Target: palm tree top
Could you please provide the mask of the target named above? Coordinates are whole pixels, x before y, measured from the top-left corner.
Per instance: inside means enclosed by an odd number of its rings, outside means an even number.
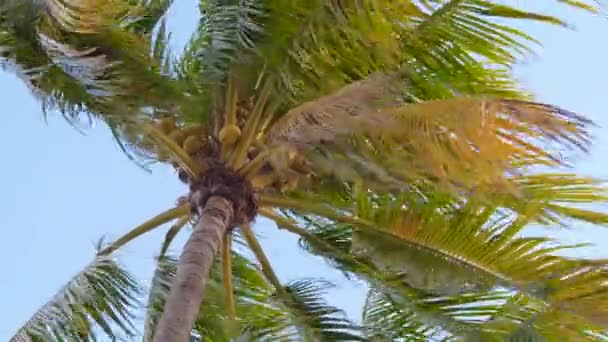
[[[237,217],[231,220],[235,244],[247,244],[257,259],[260,268],[225,242],[221,258],[232,262],[213,266],[201,314],[197,317],[193,332],[218,341],[233,339],[227,332],[238,331],[243,339],[349,340],[382,338],[425,340],[436,334],[469,339],[537,334],[549,340],[566,337],[591,339],[591,333],[601,334],[607,322],[606,262],[556,256],[555,251],[573,246],[551,246],[548,239],[519,237],[528,224],[563,225],[578,221],[606,224],[608,215],[578,206],[608,200],[600,181],[567,172],[567,164],[556,151],[587,152],[592,121],[568,110],[536,102],[514,79],[510,68],[538,42],[509,24],[516,19],[566,26],[562,19],[489,0],[418,1],[200,0],[200,23],[182,52],[170,50],[166,19],[171,0],[52,0],[28,1],[0,0],[0,59],[4,68],[17,73],[49,110],[61,112],[74,125],[86,118],[105,122],[127,155],[142,165],[149,161],[170,164],[192,191],[186,199],[100,250],[96,261],[74,279],[15,335],[16,341],[47,337],[83,339],[92,336],[95,323],[109,336],[134,335],[129,323],[137,286],[108,256],[131,240],[163,224],[175,221],[163,242],[147,308],[145,340],[151,340],[177,263],[167,252],[174,237],[200,213],[188,211],[188,202],[203,204],[214,194],[229,198]],[[274,220],[278,226],[300,237],[303,247],[348,274],[363,278],[371,287],[361,327],[319,299],[327,284],[304,280],[281,285],[248,224],[257,214]],[[555,3],[599,14],[600,6],[590,1],[559,0]],[[109,279],[98,286],[82,285],[103,272]],[[238,321],[238,329],[222,321]]]

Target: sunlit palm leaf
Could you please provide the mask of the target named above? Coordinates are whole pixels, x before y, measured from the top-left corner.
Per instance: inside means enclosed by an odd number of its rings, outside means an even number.
[[[56,294],[54,298],[37,311],[11,339],[11,341],[86,340],[95,336],[95,331],[98,327],[108,336],[112,338],[134,337],[136,332],[132,321],[139,295],[141,291],[136,281],[123,269],[108,256],[99,256],[81,272],[74,277],[67,285]]]
[[[528,44],[534,40],[524,33],[504,24],[498,24],[494,18],[527,19],[555,24],[564,24],[557,18],[528,12],[489,1],[456,0],[425,3],[410,1],[388,4],[382,1],[372,0],[349,2],[299,0],[286,2],[238,0],[234,1],[206,1],[200,5],[202,20],[190,42],[178,69],[184,78],[192,82],[191,93],[201,92],[208,93],[203,108],[210,109],[212,102],[208,95],[211,80],[225,80],[229,69],[234,69],[239,76],[239,86],[251,91],[260,73],[275,75],[282,83],[282,98],[291,98],[292,105],[318,97],[378,71],[389,71],[401,66],[404,71],[404,83],[409,86],[405,91],[409,99],[430,99],[451,97],[457,94],[478,94],[515,98],[528,98],[515,84],[508,67],[516,58],[529,51]],[[183,113],[183,118],[192,118],[192,113]],[[594,10],[589,4],[586,10]]]
[[[390,3],[374,0],[350,2],[336,1],[310,1],[298,0],[288,2],[260,1],[255,10],[264,14],[248,17],[248,25],[237,31],[250,38],[246,44],[237,44],[238,34],[233,34],[226,45],[233,51],[240,47],[245,54],[232,64],[243,67],[241,71],[257,73],[261,70],[278,74],[295,103],[314,98],[378,71],[392,70],[397,66],[403,66],[407,73],[410,96],[425,99],[450,96],[457,93],[502,95],[511,97],[522,95],[512,81],[508,71],[501,66],[513,62],[515,58],[529,51],[527,46],[533,39],[524,33],[505,25],[498,24],[494,18],[527,19],[562,25],[562,21],[557,18],[502,5],[497,1],[475,1],[465,0],[424,2],[410,1]],[[232,3],[206,2],[217,11],[238,6],[245,7],[248,1],[237,1]],[[217,27],[231,29],[235,26],[221,25]],[[256,46],[251,53],[250,45]]]
[[[551,278],[570,277],[574,273],[581,272],[581,279],[595,276],[601,278],[603,264],[599,263],[595,266],[589,261],[569,259],[552,255],[557,250],[574,247],[554,245],[549,245],[550,240],[546,238],[519,238],[519,234],[529,221],[526,216],[512,216],[478,204],[472,201],[461,207],[455,208],[429,203],[415,203],[393,196],[380,196],[365,203],[365,197],[360,197],[358,217],[381,226],[388,235],[366,236],[365,229],[361,230],[361,248],[369,250],[362,252],[384,260],[380,264],[388,262],[395,266],[416,263],[416,258],[407,258],[408,262],[404,263],[397,255],[382,257],[382,253],[391,253],[395,248],[389,248],[384,244],[401,243],[409,244],[421,254],[439,252],[437,261],[450,259],[475,272],[482,270],[493,281],[508,286],[515,286],[526,291],[531,287],[548,286]],[[570,286],[565,278],[550,287],[555,286],[560,289]],[[590,285],[603,293],[603,288],[599,282]],[[421,274],[417,271],[399,270],[409,274]],[[437,286],[446,280],[436,279]],[[460,278],[453,275],[447,278]]]
[[[492,287],[465,287],[461,286],[481,280],[474,270],[457,265],[464,258],[460,258],[450,265],[438,266],[437,261],[444,257],[429,258],[427,252],[420,250],[412,251],[413,256],[391,261],[393,265],[409,265],[409,279],[396,267],[388,268],[382,262],[378,265],[378,254],[385,254],[391,247],[385,244],[382,251],[374,250],[367,254],[350,254],[353,247],[362,243],[353,240],[351,227],[324,223],[318,218],[302,218],[310,224],[307,229],[298,228],[296,222],[271,214],[269,218],[275,219],[280,226],[301,236],[306,249],[329,260],[333,266],[345,272],[349,277],[356,275],[368,281],[385,298],[383,306],[377,309],[387,314],[375,317],[385,319],[383,324],[406,322],[402,330],[369,331],[370,335],[396,336],[400,333],[412,334],[416,331],[441,331],[442,336],[465,336],[475,341],[521,334],[523,330],[532,329],[530,333],[539,334],[550,341],[557,341],[567,336],[573,339],[588,338],[590,332],[600,333],[602,322],[596,322],[584,313],[589,307],[573,310],[574,304],[567,308],[546,298],[546,289],[532,288],[532,296],[524,294],[531,291],[513,292],[502,290],[491,290]],[[552,286],[568,291],[569,283],[558,275],[552,281]],[[426,253],[424,260],[431,261],[426,268],[412,269]],[[440,278],[446,283],[456,282],[442,287],[432,286],[433,282]],[[442,271],[461,277],[453,279],[441,278]],[[602,283],[590,284],[601,293],[605,293]],[[408,247],[401,245],[394,248],[392,253],[397,254]],[[415,289],[409,284],[416,279],[427,278],[427,282],[414,282]],[[460,285],[459,291],[442,292],[441,289],[455,289]],[[369,254],[377,259],[370,264]],[[579,265],[584,265],[586,261],[578,261]],[[602,307],[601,299],[596,303]],[[599,313],[604,309],[598,308]],[[370,323],[365,327],[370,328]]]
[[[355,277],[365,280],[377,290],[383,302],[390,301],[389,305],[374,309],[369,307],[373,298],[369,298],[366,312],[367,319],[363,320],[366,337],[377,338],[395,336],[421,337],[423,333],[441,332],[452,336],[475,335],[485,335],[485,330],[477,321],[468,319],[464,312],[474,312],[478,314],[483,311],[485,316],[497,312],[497,307],[486,302],[508,298],[508,293],[503,292],[470,294],[462,295],[449,299],[443,295],[438,297],[410,287],[400,280],[398,275],[393,274],[388,270],[381,270],[360,256],[354,256],[351,252],[352,230],[350,226],[318,224],[318,220],[311,221],[307,229],[299,228],[295,222],[284,217],[282,218],[271,215],[276,220],[278,225],[300,236],[302,245],[308,251],[324,257],[335,267],[344,272],[348,279]],[[398,296],[400,305],[394,304]],[[385,317],[385,322],[376,321]],[[467,307],[455,310],[459,306]],[[397,296],[392,299],[386,296]],[[389,311],[394,311],[387,316]]]
[[[463,98],[407,104],[399,100],[398,75],[376,75],[370,79],[354,83],[336,93],[305,104],[290,111],[270,128],[267,136],[269,144],[289,143],[305,153],[318,175],[334,175],[346,181],[365,180],[367,186],[378,188],[383,184],[390,189],[407,189],[415,183],[428,182],[446,188],[469,192],[478,187],[505,192],[514,190],[506,176],[525,172],[524,167],[539,166],[558,166],[564,163],[558,153],[560,148],[585,150],[588,143],[588,120],[573,113],[552,106],[522,101]]]
[[[343,213],[333,213],[322,209],[307,211],[335,220],[353,224],[358,229],[353,241],[352,251],[370,260],[374,265],[387,272],[399,274],[399,278],[410,286],[431,293],[448,295],[466,291],[488,289],[499,285],[514,289],[543,300],[548,306],[543,315],[555,314],[566,315],[577,327],[583,324],[590,329],[597,329],[606,319],[605,307],[601,304],[608,293],[606,285],[605,262],[564,258],[552,254],[560,249],[578,247],[553,245],[545,238],[518,238],[518,234],[529,221],[524,215],[517,217],[481,206],[472,201],[463,206],[455,206],[438,203],[404,201],[407,196],[402,197],[373,195],[360,197],[357,204],[358,208],[350,218]],[[305,205],[298,209],[307,212]]]

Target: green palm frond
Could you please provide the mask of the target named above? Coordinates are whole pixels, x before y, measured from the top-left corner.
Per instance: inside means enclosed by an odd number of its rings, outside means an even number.
[[[177,267],[177,260],[170,256],[162,254],[158,257],[155,271],[150,284],[144,324],[144,334],[143,341],[148,342],[153,341],[153,337],[158,323],[159,322],[166,299],[171,287],[172,280],[176,273]]]
[[[542,311],[542,317],[566,317],[572,324],[567,326],[575,332],[583,326],[596,332],[605,323],[606,313],[604,303],[608,290],[604,284],[607,276],[605,262],[561,257],[554,255],[556,251],[581,246],[566,246],[552,243],[550,239],[538,237],[521,238],[517,236],[530,220],[525,215],[517,216],[479,205],[473,201],[461,206],[444,205],[432,202],[422,203],[405,202],[398,197],[374,195],[374,199],[359,198],[358,209],[350,218],[343,213],[330,214],[322,210],[314,211],[320,224],[329,223],[323,216],[352,225],[356,229],[349,240],[344,236],[337,241],[351,241],[350,252],[368,261],[380,270],[394,275],[408,286],[431,294],[448,296],[471,291],[486,291],[499,286],[509,288],[537,299],[545,306]],[[307,212],[304,205],[299,212]]]
[[[309,279],[305,279],[292,282],[284,287],[287,299],[277,298],[287,309],[291,317],[289,321],[289,326],[296,322],[297,332],[294,336],[300,336],[300,340],[313,341],[321,340],[336,341],[352,341],[363,340],[360,336],[358,327],[347,319],[342,311],[331,306],[327,305],[323,297],[326,291],[334,285],[327,282]],[[291,330],[286,324],[285,331],[288,332]]]
[[[95,260],[73,278],[55,295],[53,299],[40,308],[10,340],[15,342],[22,341],[79,340],[95,339],[95,330],[99,327],[109,338],[133,338],[136,332],[132,321],[141,290],[135,279],[108,256],[98,256]]]
[[[357,327],[346,319],[341,311],[324,303],[323,296],[329,283],[307,280],[302,280],[290,283],[284,286],[286,295],[278,295],[272,286],[265,280],[260,272],[248,259],[233,250],[233,280],[236,305],[236,322],[230,323],[223,298],[224,289],[222,283],[221,269],[219,263],[213,268],[201,307],[200,313],[193,330],[193,336],[204,336],[204,341],[229,341],[236,338],[275,341],[301,340],[305,338],[330,338],[334,340],[358,340]],[[169,256],[161,256],[157,262],[157,267],[152,282],[146,312],[144,341],[151,341],[177,266],[177,260]]]
[[[138,10],[133,12],[137,13],[137,19],[130,23],[130,28],[137,32],[139,34],[151,34],[154,29],[162,25],[163,19],[174,1],[175,0],[138,0],[136,7]]]
[[[508,293],[498,291],[486,294],[471,294],[452,297],[434,297],[411,291],[406,295],[398,295],[393,292],[373,289],[368,292],[366,305],[363,314],[363,321],[368,333],[373,340],[384,341],[395,341],[399,340],[412,341],[419,341],[440,340],[445,341],[476,340],[472,337],[485,341],[501,341],[500,336],[505,336],[505,332],[497,331],[490,332],[484,325],[484,320],[490,315],[496,312],[502,302],[508,298]],[[439,315],[443,316],[443,321],[436,320]]]
[[[521,291],[510,291],[492,286],[488,283],[474,284],[480,281],[480,276],[470,269],[455,264],[439,266],[437,262],[425,257],[425,251],[412,252],[410,257],[402,255],[391,264],[409,264],[409,277],[396,267],[389,268],[368,257],[385,253],[369,250],[365,253],[353,254],[352,250],[362,243],[354,240],[352,226],[328,224],[323,220],[298,216],[301,222],[308,222],[307,228],[300,228],[296,221],[272,214],[266,217],[275,219],[278,225],[300,236],[305,249],[328,260],[333,266],[343,271],[350,278],[354,276],[366,280],[382,298],[383,307],[376,309],[386,313],[375,318],[384,318],[383,324],[409,322],[402,326],[404,330],[384,330],[380,332],[368,331],[368,335],[413,334],[417,332],[439,332],[444,336],[465,337],[473,341],[522,335],[526,330],[528,334],[537,334],[550,341],[559,341],[566,337],[574,339],[593,340],[590,336],[594,333],[601,333],[603,324],[593,318],[603,313],[601,298],[595,296],[597,308],[577,307],[575,298],[568,308],[557,302],[553,302],[546,295],[557,288],[567,294],[571,286],[566,279],[579,276],[570,274],[565,270],[554,270],[554,277],[550,280],[552,289],[537,287]],[[585,272],[585,265],[603,265],[602,261],[571,260],[573,264],[583,265],[579,269],[584,279],[589,279],[590,274]],[[390,250],[391,246],[383,245],[383,250],[395,254],[408,248],[401,245]],[[588,285],[596,290],[598,294],[606,292],[600,280]],[[440,287],[428,285],[440,278],[447,284],[457,283]],[[448,272],[451,276],[440,277],[441,269]],[[588,293],[578,298],[583,304]],[[411,268],[419,262],[422,267],[417,269]],[[368,322],[364,327],[369,328],[372,324]],[[452,255],[460,261],[464,258]],[[411,279],[427,280],[417,282]]]
[[[13,341],[80,340],[95,339],[96,332],[100,331],[110,338],[134,337],[137,332],[132,322],[142,290],[136,280],[112,258],[112,254],[131,241],[168,222],[179,218],[177,225],[184,225],[189,218],[189,208],[185,206],[177,206],[152,217],[109,244],[99,243],[96,259],[67,283],[50,301],[40,308],[24,326],[13,337]]]
[[[486,280],[507,286],[514,286],[525,291],[533,287],[546,285],[555,277],[569,277],[578,272],[589,276],[601,271],[603,264],[594,265],[583,260],[573,260],[552,255],[556,250],[579,247],[552,245],[549,238],[517,237],[530,221],[525,215],[513,216],[491,207],[486,207],[472,201],[456,208],[430,203],[415,203],[390,196],[379,196],[366,202],[364,197],[359,197],[357,217],[383,228],[372,231],[363,228],[359,231],[361,247],[352,246],[373,258],[378,257],[376,262],[390,268],[387,262],[396,267],[398,271],[407,274],[422,274],[418,271],[435,264],[429,261],[424,264],[422,254],[430,256],[435,253],[438,269],[444,269],[439,260],[446,261],[450,259],[456,263],[451,266],[445,265],[445,269],[477,272],[481,270]],[[464,286],[471,275],[461,276],[452,274],[435,279],[435,285],[460,283]],[[418,257],[399,256],[399,251],[409,249],[397,247],[402,243],[409,244],[416,252]],[[399,269],[400,264],[412,266],[420,260],[422,269]],[[560,289],[568,283],[565,279],[557,285]],[[473,283],[485,283],[482,279],[478,279]],[[382,231],[391,233],[387,234],[376,234]],[[417,280],[411,280],[422,285],[424,283]],[[390,247],[386,245],[393,243],[397,245]],[[392,250],[398,254],[391,256]],[[412,260],[405,263],[400,260]]]
[[[221,1],[212,0],[201,2],[201,9],[202,13],[200,26],[196,33],[200,46],[196,46],[197,52],[203,64],[203,72],[205,76],[217,81],[224,81],[230,65],[236,61],[245,62],[241,59],[246,52],[251,52],[254,47],[254,42],[264,28],[258,22],[265,14],[262,9],[263,2],[251,0]]]
[[[391,273],[390,270],[381,270],[360,255],[351,254],[353,227],[346,225],[320,224],[320,220],[303,217],[304,222],[310,222],[306,229],[297,226],[299,225],[288,218],[270,215],[277,223],[281,227],[300,236],[301,245],[309,252],[323,257],[334,267],[340,270],[350,279],[355,278],[367,281],[375,290],[381,298],[376,299],[386,304],[382,307],[371,308],[374,298],[368,298],[363,324],[365,335],[373,340],[389,336],[397,336],[414,338],[439,332],[453,336],[476,335],[484,336],[486,332],[484,327],[480,325],[479,319],[469,319],[468,314],[487,316],[497,312],[498,308],[494,305],[487,303],[508,298],[508,293],[504,291],[460,294],[454,297],[438,296],[410,287],[400,279],[399,275]],[[385,322],[378,322],[382,318],[386,318]]]
[[[410,1],[394,3],[372,0],[349,2],[296,0],[288,2],[261,1],[252,6],[249,1],[216,2],[206,1],[203,15],[220,13],[216,27],[223,32],[232,32],[228,37],[218,37],[227,59],[234,55],[233,51],[240,49],[244,53],[231,64],[243,72],[256,74],[263,70],[279,76],[295,103],[314,98],[378,71],[394,70],[397,65],[407,71],[408,82],[412,85],[410,95],[424,99],[451,96],[455,93],[488,94],[512,97],[523,96],[513,82],[505,65],[511,64],[517,57],[529,52],[528,44],[535,41],[524,33],[499,22],[494,18],[523,19],[563,25],[561,19],[537,13],[531,13],[493,1],[452,0],[429,2]],[[238,9],[243,13],[251,9],[255,14],[240,17],[242,25],[221,20],[227,15],[234,20]],[[249,39],[238,39],[243,36]]]
[[[484,95],[525,99],[530,98],[513,81],[509,67],[519,56],[530,52],[528,45],[534,42],[533,38],[510,26],[498,23],[496,19],[531,20],[563,25],[560,19],[498,4],[497,1],[448,0],[429,3],[410,1],[389,4],[375,0],[349,2],[296,0],[287,2],[237,0],[233,1],[205,1],[201,3],[201,21],[177,67],[182,77],[190,82],[189,93],[201,95],[205,99],[203,107],[207,113],[215,106],[212,94],[228,77],[230,70],[239,75],[239,86],[248,93],[256,86],[260,74],[272,75],[279,80],[280,97],[293,106],[319,97],[379,71],[403,70],[403,85],[407,85],[405,95],[410,100],[446,98],[464,94]],[[183,118],[192,119],[194,113],[182,113]]]
[[[410,341],[427,341],[438,333],[439,327],[431,327],[417,321],[412,313],[408,312],[402,312],[401,308],[395,306],[389,297],[375,292],[368,292],[366,303],[363,312],[363,323],[366,328],[368,336],[373,340],[380,341],[394,341],[400,338]]]
[[[320,340],[328,339],[336,341],[349,341],[358,340],[357,326],[347,320],[342,311],[326,304],[323,297],[330,283],[305,279],[292,282],[284,286],[279,293],[262,278],[258,270],[248,261],[238,258],[234,259],[233,268],[237,321],[240,326],[241,336],[264,341]],[[227,340],[236,335],[228,332],[236,328],[227,324],[226,310],[221,297],[221,284],[218,278],[208,289],[213,292],[207,294],[202,304],[202,313],[195,326],[195,332],[213,341]]]

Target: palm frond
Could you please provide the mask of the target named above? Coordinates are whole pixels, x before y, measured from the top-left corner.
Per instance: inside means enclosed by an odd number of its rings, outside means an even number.
[[[367,301],[363,314],[363,321],[370,337],[382,341],[393,341],[397,340],[416,341],[440,340],[445,341],[471,340],[474,335],[478,340],[489,341],[501,341],[500,337],[505,335],[504,332],[495,331],[491,333],[484,327],[483,322],[488,315],[496,312],[500,302],[509,297],[506,292],[497,292],[486,294],[470,294],[447,298],[434,297],[410,291],[407,296],[397,294],[393,291],[384,291],[372,288],[368,293]],[[436,317],[440,315],[444,315],[444,321],[438,321]],[[436,314],[428,314],[435,310]]]
[[[132,321],[141,291],[135,279],[108,256],[98,256],[95,260],[73,278],[55,295],[53,299],[40,308],[11,339],[11,341],[72,340],[86,340],[95,338],[95,330],[98,326],[109,338],[133,338],[136,332]]]
[[[170,290],[173,277],[175,276],[177,269],[177,260],[170,256],[162,254],[157,259],[157,265],[150,284],[144,324],[144,333],[143,342],[151,342],[156,331],[156,326],[160,320],[163,309],[165,305],[166,298]]]
[[[300,340],[306,336],[325,337],[335,340],[357,340],[356,326],[348,321],[339,310],[325,304],[322,298],[329,283],[302,280],[287,284],[284,288],[287,296],[277,294],[255,266],[248,259],[233,250],[233,280],[236,305],[236,326],[229,324],[228,313],[224,305],[221,269],[219,262],[212,270],[208,286],[192,334],[213,341],[227,341],[240,338],[273,341]],[[176,269],[176,260],[169,256],[163,256],[158,258],[156,271],[152,281],[146,312],[145,329],[145,341],[151,341]]]
[[[565,269],[553,269],[549,287],[533,286],[514,291],[499,287],[490,279],[481,277],[466,266],[455,264],[465,259],[454,255],[454,263],[444,268],[428,258],[427,252],[419,250],[406,257],[402,251],[410,247],[384,244],[381,251],[368,249],[354,255],[352,251],[370,246],[354,236],[352,225],[337,225],[317,217],[298,216],[298,221],[274,214],[265,215],[276,221],[279,226],[299,235],[305,249],[328,260],[331,264],[344,272],[349,278],[355,276],[368,282],[380,297],[381,307],[374,309],[384,313],[375,315],[369,312],[375,322],[386,327],[392,323],[395,329],[373,330],[373,322],[367,324],[367,336],[391,336],[387,340],[394,340],[400,334],[412,334],[412,339],[417,333],[438,334],[444,336],[465,337],[474,340],[489,340],[500,337],[517,336],[525,332],[537,334],[551,341],[558,341],[564,337],[587,340],[590,333],[601,333],[603,323],[596,321],[597,315],[604,311],[600,308],[579,307],[575,310],[576,304],[566,307],[547,296],[555,290],[567,293],[571,287],[567,279],[578,276]],[[562,262],[581,265],[573,271],[580,272],[584,279],[590,279],[586,269],[598,265],[600,271],[604,266],[602,261],[593,261],[562,259]],[[606,292],[600,280],[588,286],[596,289],[598,294]],[[389,267],[387,262],[393,265],[408,265],[407,273],[400,267]],[[384,259],[379,256],[393,253],[394,259]],[[446,270],[451,276],[440,277],[441,269]],[[601,297],[596,297],[596,304],[602,308]],[[416,262],[420,262],[420,268],[414,269]],[[583,304],[584,296],[578,298]],[[438,279],[434,286],[428,286]],[[306,223],[306,228],[298,227]],[[467,239],[460,241],[466,245]],[[520,265],[520,270],[527,267]],[[378,319],[385,319],[381,324]],[[552,259],[557,264],[561,263]]]
[[[306,156],[319,176],[335,176],[345,181],[365,181],[367,186],[373,189],[408,189],[412,184],[425,182],[441,186],[445,189],[470,192],[478,186],[508,192],[514,189],[507,176],[519,174],[534,166],[560,166],[564,164],[559,149],[586,151],[589,141],[588,127],[591,123],[588,119],[553,106],[523,101],[469,98],[463,97],[405,105],[400,99],[399,89],[394,87],[399,76],[378,74],[364,81],[356,82],[332,94],[292,109],[269,129],[267,136],[269,144],[291,144]]]
[[[407,85],[404,95],[410,100],[448,98],[460,94],[483,95],[525,99],[530,97],[514,83],[509,67],[519,56],[529,53],[533,38],[509,25],[497,23],[497,19],[531,20],[560,25],[564,24],[560,19],[499,4],[494,1],[444,0],[431,3],[414,1],[390,4],[375,0],[348,2],[299,0],[287,2],[236,0],[227,2],[217,1],[205,1],[201,3],[201,21],[177,67],[182,78],[190,83],[188,92],[203,99],[203,112],[213,112],[214,103],[212,94],[226,78],[230,69],[239,75],[239,87],[251,91],[255,86],[260,74],[271,75],[280,80],[281,98],[291,106],[314,99],[378,72],[403,70],[402,85]],[[183,113],[183,118],[192,118],[201,113]],[[590,5],[585,9],[594,11]]]
[[[42,103],[44,111],[57,110],[72,124],[80,126],[83,122],[81,117],[101,119],[107,124],[117,139],[121,148],[132,160],[141,161],[150,157],[150,150],[142,147],[138,122],[140,118],[162,116],[175,109],[177,103],[188,105],[187,101],[179,101],[184,97],[183,86],[172,74],[171,53],[168,48],[168,36],[161,19],[171,2],[160,0],[130,2],[119,0],[101,4],[96,1],[80,2],[58,0],[14,2],[9,0],[0,4],[0,63],[4,69],[14,72],[23,80]],[[154,38],[151,31],[157,27]]]
[[[406,277],[411,274],[420,274],[431,265],[437,265],[436,269],[458,270],[457,264],[461,264],[463,272],[485,270],[481,279],[471,275],[444,274],[447,278],[436,278],[435,285],[450,283],[466,287],[468,282],[479,283],[496,282],[508,287],[514,286],[524,291],[548,285],[551,279],[571,276],[579,272],[589,275],[602,272],[603,264],[592,265],[590,261],[571,259],[554,256],[555,251],[580,246],[565,246],[553,243],[547,238],[517,237],[530,221],[525,215],[513,216],[491,207],[485,207],[472,201],[458,208],[448,207],[431,203],[416,204],[390,196],[379,196],[366,202],[364,197],[359,198],[359,205],[358,217],[373,223],[391,234],[371,236],[363,228],[357,233],[361,239],[356,243],[361,243],[360,247],[352,246],[355,250],[360,249],[372,258],[379,258],[375,262],[404,273]],[[407,264],[413,267],[415,263],[424,259],[422,255],[431,255],[440,251],[435,261],[452,259],[456,264],[444,268],[428,260],[417,269],[399,269],[399,264]],[[398,247],[401,242],[410,243],[418,257],[410,255],[388,255],[397,251],[405,252],[408,248]],[[555,286],[565,288],[567,284],[566,277]],[[595,283],[597,290],[602,289],[599,283]],[[433,288],[433,285],[427,284],[424,288]],[[411,279],[415,283],[422,284],[419,280]],[[386,244],[398,244],[390,247]],[[404,263],[400,260],[409,260]]]
[[[399,279],[414,288],[438,295],[451,295],[469,291],[482,291],[500,286],[512,289],[541,300],[549,308],[544,311],[562,314],[594,331],[605,322],[605,309],[602,300],[608,293],[606,286],[605,261],[598,261],[560,257],[553,254],[559,250],[578,247],[555,244],[549,239],[541,237],[518,237],[519,232],[531,221],[524,213],[518,216],[480,205],[474,201],[458,206],[437,202],[416,202],[402,201],[399,196],[369,194],[358,198],[357,208],[351,216],[326,209],[308,210],[305,204],[296,211],[313,213],[323,223],[324,218],[353,225],[356,231],[352,238],[351,251],[368,259],[379,269],[399,275]]]
[[[538,21],[553,24],[564,25],[560,19],[539,13],[532,13],[494,1],[449,0],[432,2],[409,1],[389,4],[375,0],[349,2],[296,0],[288,2],[261,1],[256,9],[257,15],[244,22],[254,27],[243,56],[232,64],[242,67],[242,71],[256,74],[263,70],[279,76],[293,103],[310,100],[378,71],[394,70],[398,65],[407,71],[407,80],[411,86],[409,95],[416,98],[451,97],[456,93],[496,95],[512,97],[526,96],[514,85],[506,65],[511,64],[517,57],[530,52],[529,45],[534,39],[509,25],[499,23],[494,18]],[[228,8],[236,3],[242,5],[247,1],[236,1],[223,6]],[[229,40],[233,43],[239,35],[234,33]],[[240,46],[229,42],[230,47]],[[587,10],[594,10],[590,4]],[[241,31],[246,33],[249,26]],[[249,46],[256,47],[251,52]]]
[[[512,178],[516,192],[495,191],[491,184],[488,188],[479,188],[474,195],[484,201],[488,201],[497,205],[519,213],[524,213],[532,218],[538,216],[539,223],[546,224],[558,223],[565,224],[570,218],[596,224],[608,224],[608,215],[599,211],[584,209],[593,203],[598,204],[605,203],[608,199],[604,182],[588,177],[565,173],[537,173],[533,174],[516,176]]]
[[[482,313],[485,317],[496,312],[498,308],[487,303],[509,297],[507,292],[501,291],[490,293],[468,293],[449,298],[443,295],[438,296],[411,287],[400,279],[399,274],[395,274],[388,270],[381,270],[360,255],[355,255],[351,253],[353,231],[351,226],[343,225],[325,224],[315,218],[299,217],[305,222],[309,222],[306,229],[287,217],[268,215],[281,227],[300,236],[300,242],[302,247],[313,254],[324,257],[330,264],[343,272],[348,279],[355,278],[365,280],[383,298],[377,299],[389,304],[381,308],[373,309],[374,298],[368,298],[363,324],[365,337],[381,341],[387,337],[392,336],[391,341],[398,336],[411,338],[427,336],[439,331],[445,335],[457,336],[472,335],[485,335],[485,329],[479,323],[479,319],[470,319],[465,313]],[[381,323],[375,320],[381,316],[387,319]],[[377,310],[384,311],[384,313],[373,314]]]
[[[400,308],[395,308],[390,298],[381,294],[370,291],[368,293],[366,303],[363,312],[363,323],[366,328],[368,336],[375,340],[393,341],[401,338],[410,341],[427,341],[436,333],[435,329],[439,329],[439,327],[430,327],[416,321],[412,314],[408,312],[401,312]]]
[[[335,341],[352,341],[363,340],[358,331],[358,327],[347,319],[342,311],[326,304],[323,298],[326,290],[333,286],[328,282],[309,279],[303,279],[289,283],[284,287],[287,298],[278,298],[281,303],[289,312],[291,319],[287,321],[290,326],[295,323],[296,330],[301,340],[312,341],[322,340]],[[287,325],[284,330],[287,332],[291,330]]]
[[[222,1],[213,0],[203,2],[201,8],[202,13],[200,27],[197,31],[198,41],[201,45],[197,46],[197,54],[201,57],[205,72],[205,76],[217,81],[225,81],[229,67],[236,59],[243,62],[242,57],[252,50],[255,40],[262,30],[258,20],[265,15],[262,10],[262,2],[250,0]]]

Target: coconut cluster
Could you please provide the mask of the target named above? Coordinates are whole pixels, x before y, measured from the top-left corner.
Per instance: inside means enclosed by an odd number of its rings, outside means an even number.
[[[204,170],[221,167],[223,164],[219,157],[220,144],[232,145],[237,142],[240,137],[253,106],[253,100],[241,100],[237,103],[236,120],[235,124],[223,125],[216,137],[208,136],[209,133],[207,127],[201,124],[190,124],[180,125],[176,123],[175,119],[169,117],[161,119],[156,122],[156,128],[181,147],[194,160],[202,165]],[[304,180],[308,180],[311,175],[310,167],[302,155],[291,149],[275,150],[269,160],[253,174],[247,174],[248,181],[254,189],[259,190],[271,188],[281,191],[288,191],[293,189]],[[181,181],[190,185],[198,181],[191,178],[189,174],[176,163],[172,163]],[[259,146],[251,146],[248,150],[245,159],[245,164],[253,160],[260,154]],[[161,160],[167,160],[168,156],[160,154],[163,151],[158,151],[158,155]]]
[[[194,157],[197,154],[204,148],[205,142],[204,136],[205,132],[205,126],[201,124],[188,124],[177,128],[176,121],[172,118],[163,118],[156,123],[157,127],[162,133],[166,135],[177,144],[182,147],[187,154]]]

